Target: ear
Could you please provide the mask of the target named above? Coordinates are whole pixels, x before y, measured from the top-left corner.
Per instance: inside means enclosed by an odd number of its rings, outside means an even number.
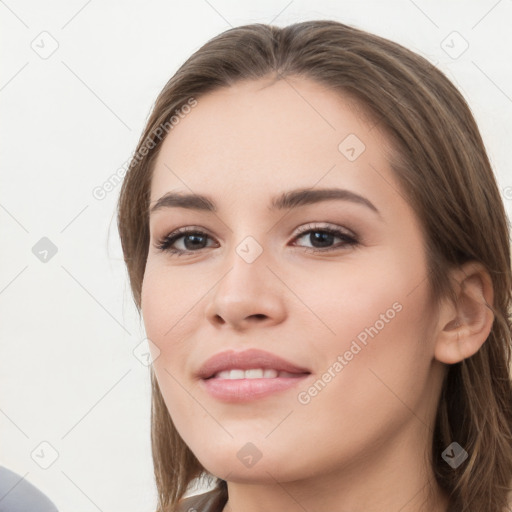
[[[439,320],[435,350],[436,359],[447,364],[457,363],[475,354],[487,339],[492,329],[494,318],[494,314],[491,308],[494,300],[494,291],[491,277],[483,265],[477,262],[469,262],[451,272],[450,276],[457,299],[455,305],[451,299],[444,299],[440,305]]]

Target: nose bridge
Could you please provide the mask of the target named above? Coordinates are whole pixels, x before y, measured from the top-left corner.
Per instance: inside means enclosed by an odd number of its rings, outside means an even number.
[[[246,236],[234,248],[232,253],[224,260],[225,268],[223,275],[214,290],[208,307],[207,316],[212,320],[221,318],[225,322],[238,327],[249,318],[265,318],[268,322],[269,318],[276,322],[284,314],[284,310],[279,283],[267,267],[270,260],[270,253],[253,236]]]
[[[253,293],[263,288],[263,285],[268,285],[268,278],[270,274],[267,265],[269,258],[268,248],[264,249],[263,245],[259,242],[251,235],[247,235],[233,248],[233,252],[228,259],[229,272],[221,282],[225,282],[225,288],[234,289],[235,294],[245,295],[244,290],[248,293]]]

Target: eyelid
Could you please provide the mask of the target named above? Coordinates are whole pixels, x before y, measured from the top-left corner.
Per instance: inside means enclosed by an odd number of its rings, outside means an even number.
[[[342,232],[344,234],[353,238],[358,238],[357,234],[351,230],[346,227],[328,223],[321,221],[316,222],[312,221],[300,226],[295,230],[296,236],[312,230],[333,230]]]

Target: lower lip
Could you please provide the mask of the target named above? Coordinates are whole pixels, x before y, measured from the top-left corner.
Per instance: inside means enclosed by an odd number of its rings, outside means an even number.
[[[226,379],[216,378],[204,379],[201,381],[209,394],[215,398],[222,401],[234,403],[245,402],[266,397],[272,394],[289,389],[304,381],[310,374],[305,374],[295,377],[284,377],[253,379]]]

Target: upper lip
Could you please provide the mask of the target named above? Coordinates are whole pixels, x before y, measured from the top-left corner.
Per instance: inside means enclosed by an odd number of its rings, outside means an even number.
[[[308,369],[296,365],[272,353],[256,349],[250,349],[239,352],[232,350],[224,351],[216,354],[207,360],[201,367],[198,372],[198,378],[207,379],[221,371],[235,369],[252,369],[256,368],[269,369],[274,369],[278,371],[284,371],[292,373],[311,373]]]

